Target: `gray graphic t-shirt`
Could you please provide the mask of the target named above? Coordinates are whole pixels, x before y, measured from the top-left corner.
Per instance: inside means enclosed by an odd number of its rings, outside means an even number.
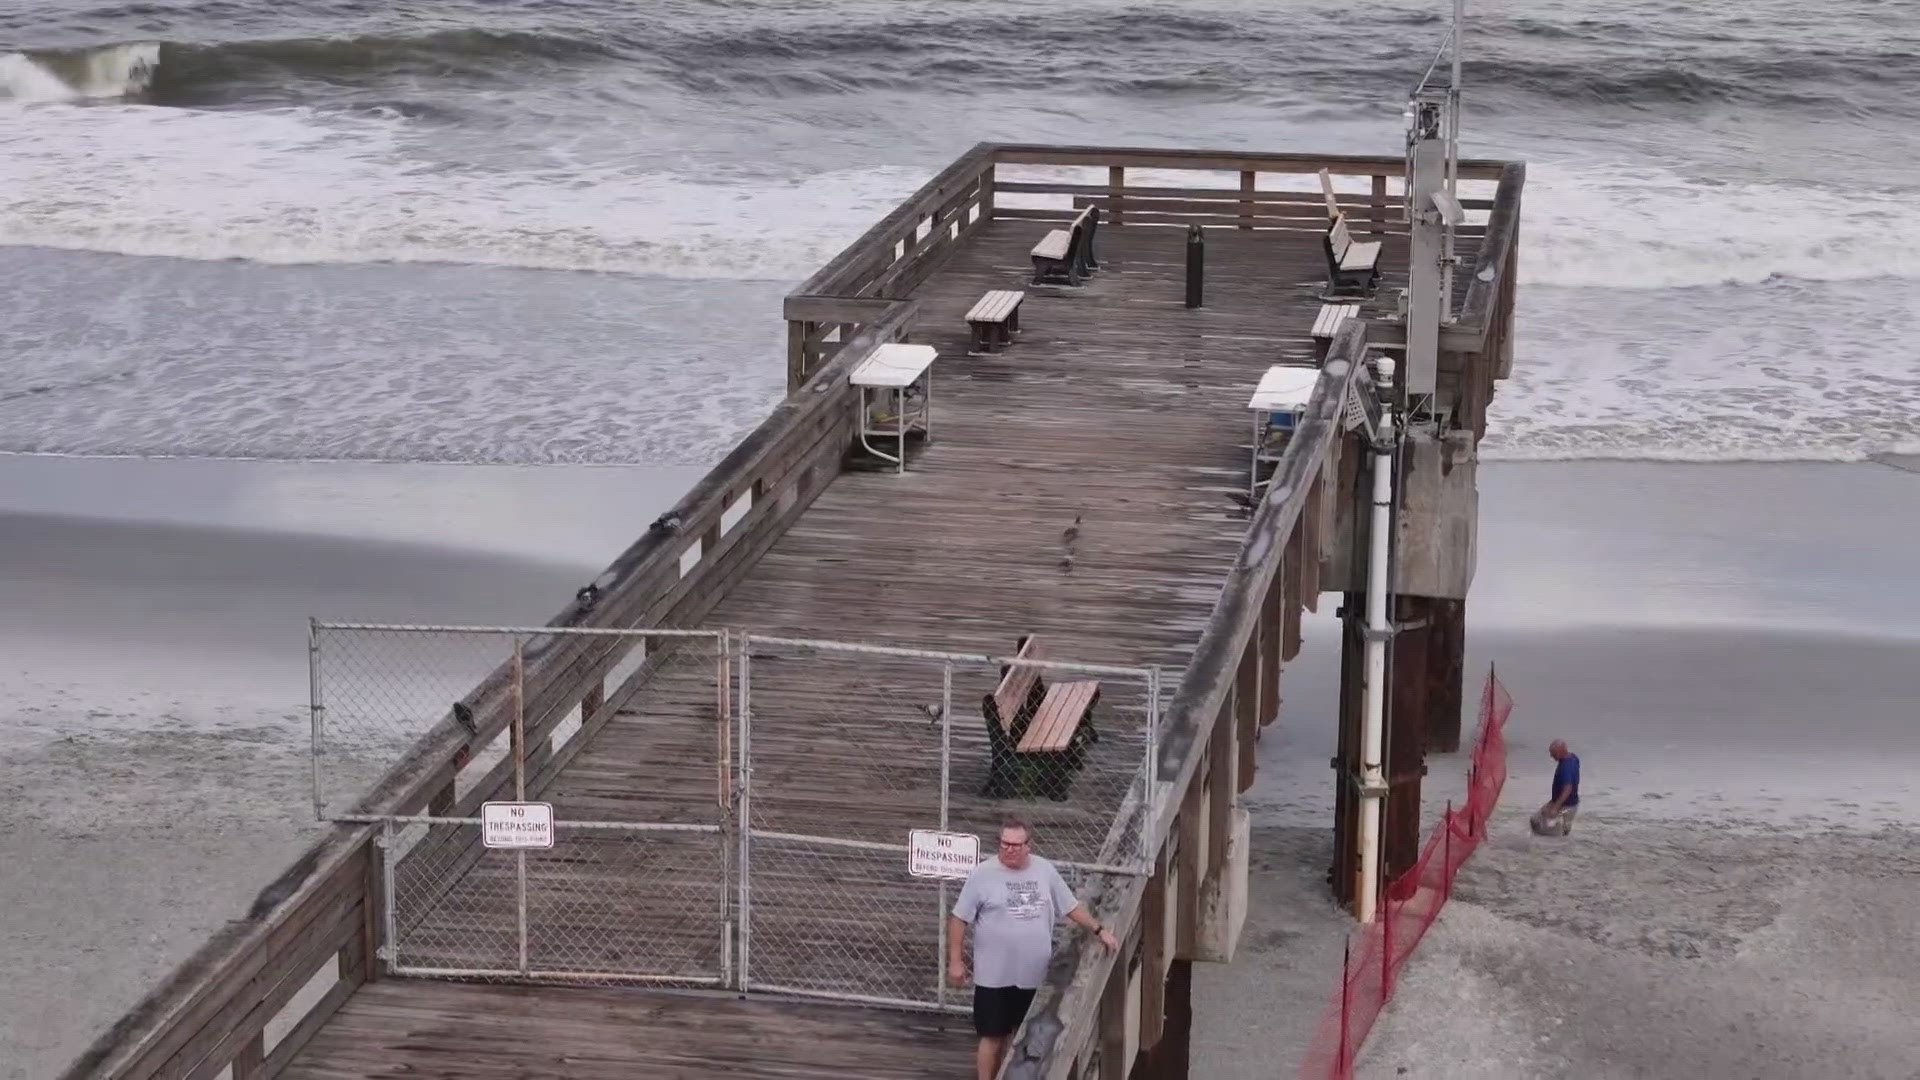
[[[1051,862],[1034,855],[1022,870],[1010,870],[996,858],[979,864],[966,881],[952,914],[973,926],[973,974],[976,985],[1037,988],[1043,980],[1051,957],[1053,925],[1076,907],[1078,902]]]

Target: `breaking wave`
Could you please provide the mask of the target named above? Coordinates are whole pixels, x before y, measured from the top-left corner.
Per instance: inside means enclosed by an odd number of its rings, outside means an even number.
[[[152,42],[113,45],[101,48],[0,54],[0,99],[35,102],[122,98],[145,93],[151,85],[160,64],[161,44]]]

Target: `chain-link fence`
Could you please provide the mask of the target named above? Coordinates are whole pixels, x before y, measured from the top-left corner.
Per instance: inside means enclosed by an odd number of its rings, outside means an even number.
[[[613,807],[581,807],[590,819],[685,821],[683,807],[716,801],[690,798],[689,787],[712,790],[725,784],[726,740],[731,738],[729,646],[721,631],[455,627],[327,623],[315,621],[310,634],[312,787],[316,813],[322,820],[347,816],[361,797],[425,737],[443,729],[486,739],[458,765],[451,803],[471,810],[483,799],[512,798],[512,747],[522,740],[522,779],[541,789],[578,750],[576,744],[608,725],[633,738],[678,740],[653,748],[660,767],[680,766],[671,776],[655,773],[654,782],[665,794],[655,809],[671,806],[671,813],[645,813],[630,800]],[[692,724],[651,724],[647,718],[660,715]],[[716,821],[712,813],[692,820]]]
[[[942,982],[942,934],[957,882],[909,873],[909,836],[914,830],[984,837],[983,853],[1007,817],[1029,824],[1037,853],[1055,862],[1078,889],[1091,874],[1144,872],[1158,722],[1158,676],[1155,670],[1050,661],[1038,641],[1021,641],[1016,656],[1004,658],[743,634],[744,738],[748,768],[743,813],[751,827],[743,871],[750,942],[742,952],[742,977],[748,987],[859,1001],[942,1006],[955,999]]]
[[[395,974],[493,979],[716,986],[728,983],[733,939],[729,845],[721,827],[671,824],[556,822],[552,848],[504,850],[484,846],[479,818],[423,818],[383,821],[389,961]]]
[[[1054,661],[1030,638],[1007,658],[707,631],[572,632],[315,624],[314,800],[324,816],[382,822],[387,844],[386,954],[396,973],[470,978],[704,985],[918,1007],[958,1007],[959,995],[943,983],[942,931],[964,867],[916,876],[910,833],[976,838],[966,846],[991,858],[992,837],[1009,816],[1029,823],[1037,853],[1054,861],[1077,891],[1094,875],[1145,873],[1159,720],[1157,670]],[[339,811],[423,735],[452,722],[488,749],[464,758],[430,816],[356,818]],[[546,802],[553,819],[552,848],[508,850],[487,846],[481,814],[489,801]]]

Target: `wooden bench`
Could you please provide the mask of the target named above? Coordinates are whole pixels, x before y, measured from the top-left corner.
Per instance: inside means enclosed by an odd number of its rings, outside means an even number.
[[[1097,680],[1079,680],[1046,685],[1038,666],[1015,663],[1004,668],[997,688],[983,698],[983,708],[990,744],[989,775],[982,793],[990,798],[1032,793],[1064,801],[1073,775],[1082,767],[1087,747],[1099,738],[1090,718],[1101,692]],[[1020,638],[1016,660],[1040,660],[1045,657],[1037,638],[1031,635]]]
[[[1027,293],[1019,290],[992,290],[985,293],[964,317],[972,330],[972,348],[969,355],[992,354],[999,347],[1012,344],[1012,335],[1019,333],[1019,309]]]
[[[1323,359],[1330,348],[1332,340],[1347,320],[1358,316],[1360,309],[1358,304],[1329,303],[1320,307],[1310,334],[1314,342],[1316,359]]]
[[[1378,259],[1382,246],[1381,242],[1354,242],[1344,214],[1335,214],[1323,241],[1332,296],[1368,295],[1378,280]]]
[[[1034,267],[1033,284],[1063,283],[1077,287],[1082,277],[1100,267],[1094,254],[1094,240],[1099,221],[1099,210],[1089,205],[1077,214],[1068,228],[1051,230],[1030,252]]]

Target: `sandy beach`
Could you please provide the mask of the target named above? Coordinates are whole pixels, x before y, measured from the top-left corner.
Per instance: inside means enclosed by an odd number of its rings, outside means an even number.
[[[50,1076],[255,895],[316,832],[308,789],[306,623],[308,616],[488,624],[542,622],[686,487],[697,468],[543,468],[0,456],[0,644],[9,660],[0,669],[0,864],[0,957],[0,1078],[19,1080]]]
[[[1920,1052],[1905,988],[1920,954],[1912,889],[1920,883],[1920,735],[1912,664],[1920,639],[1909,539],[1920,522],[1920,477],[1889,464],[1677,465],[1591,462],[1484,466],[1482,551],[1471,611],[1470,671],[1495,663],[1518,703],[1509,728],[1511,776],[1488,842],[1463,872],[1453,900],[1411,964],[1361,1063],[1366,1077],[1910,1076]],[[1261,744],[1261,770],[1251,800],[1255,821],[1254,903],[1237,963],[1196,970],[1197,1038],[1196,1075],[1271,1078],[1274,1060],[1296,1064],[1338,976],[1345,919],[1327,904],[1321,879],[1330,856],[1330,624],[1322,624],[1286,680],[1282,721]],[[1545,799],[1552,768],[1544,747],[1562,736],[1584,757],[1583,807],[1575,835],[1560,843],[1531,837],[1524,819]],[[1430,816],[1461,788],[1462,755],[1433,756],[1425,792]]]
[[[1876,1077],[1920,1053],[1891,996],[1913,961],[1914,821],[1920,817],[1920,725],[1913,724],[1911,660],[1920,631],[1906,540],[1920,524],[1920,475],[1883,464],[1679,465],[1592,462],[1485,465],[1480,570],[1472,606],[1471,670],[1496,662],[1516,699],[1512,777],[1501,816],[1369,1046],[1371,1076],[1665,1076],[1664,1062],[1688,1061],[1687,1075],[1799,1076],[1816,1059]],[[266,882],[314,832],[306,797],[304,625],[308,615],[402,621],[541,621],[691,482],[698,470],[0,457],[0,634],[4,634],[4,860],[0,1050],[6,1080],[51,1074]],[[1271,1078],[1275,1061],[1295,1061],[1336,978],[1343,919],[1324,899],[1331,792],[1332,626],[1323,612],[1285,683],[1283,720],[1264,738],[1256,789],[1254,903],[1238,962],[1197,972],[1197,1076]],[[1580,831],[1558,846],[1525,835],[1524,818],[1547,786],[1546,741],[1569,738],[1588,763]],[[1449,755],[1432,759],[1428,804],[1437,813],[1463,766]]]

